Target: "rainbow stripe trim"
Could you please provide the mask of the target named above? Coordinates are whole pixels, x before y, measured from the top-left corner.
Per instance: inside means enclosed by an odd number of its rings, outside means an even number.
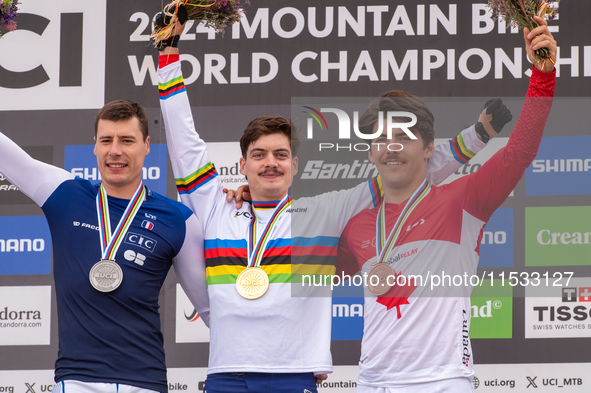
[[[258,210],[272,209],[276,208],[281,201],[253,201],[252,203],[252,207]]]
[[[368,179],[368,184],[371,196],[372,196],[373,206],[375,207],[379,206],[383,199],[383,195],[384,195],[380,176],[379,175],[369,180]]]
[[[159,95],[161,100],[165,100],[173,96],[182,92],[187,92],[184,84],[184,80],[182,76],[179,76],[167,82],[158,84],[159,91]]]
[[[384,258],[389,254],[394,247],[397,240],[406,220],[414,209],[430,192],[430,185],[425,178],[423,182],[411,197],[400,214],[387,240],[386,237],[385,200],[381,205],[376,222],[376,237],[378,241],[376,243],[376,252],[378,256],[378,263],[382,263],[385,262]]]
[[[218,176],[218,174],[214,166],[210,162],[205,165],[186,177],[182,178],[175,178],[175,183],[179,194],[190,194],[214,178]]]
[[[460,134],[449,141],[451,150],[455,160],[463,164],[467,163],[470,159],[476,155],[475,153],[468,149],[461,134]]]
[[[339,237],[318,236],[313,238],[296,237],[292,239],[286,238],[272,239],[265,246],[265,250],[259,267],[268,274],[270,283],[300,283],[303,275],[331,275],[335,273],[335,268]],[[223,284],[235,284],[237,276],[247,267],[247,243],[246,239],[235,240],[227,239],[205,239],[206,272],[208,285]]]
[[[102,184],[100,185],[96,200],[99,225],[101,249],[103,250],[102,255],[102,259],[115,260],[115,256],[120,245],[131,224],[142,204],[146,193],[145,188],[141,182],[139,187],[128,204],[113,234],[111,234],[108,203],[108,197]]]
[[[249,260],[248,267],[259,267],[262,260],[264,249],[272,231],[281,214],[291,205],[293,199],[289,196],[286,196],[276,207],[272,216],[265,227],[263,232],[260,237],[258,242],[256,242],[257,237],[256,234],[257,219],[255,210],[251,210],[254,217],[250,225],[248,249]]]

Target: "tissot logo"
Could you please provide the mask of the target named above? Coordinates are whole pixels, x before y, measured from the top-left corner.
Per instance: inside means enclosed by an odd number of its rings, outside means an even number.
[[[99,0],[91,2],[65,3],[58,4],[41,0],[32,0],[19,4],[19,13],[16,20],[18,26],[17,30],[5,34],[2,39],[3,53],[19,53],[19,56],[1,56],[0,61],[0,95],[12,98],[0,101],[0,110],[55,109],[81,109],[100,108],[104,103],[104,82],[106,11],[106,0]]]

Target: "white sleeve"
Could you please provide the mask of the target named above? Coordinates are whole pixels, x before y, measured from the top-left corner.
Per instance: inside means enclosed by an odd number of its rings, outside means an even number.
[[[181,71],[180,60],[158,69],[160,101],[166,135],[166,141],[176,184],[182,203],[190,208],[197,216],[200,221],[206,228],[211,221],[216,219],[214,212],[217,203],[226,203],[226,198],[218,175],[210,160],[205,142],[201,139],[196,130],[190,106]]]
[[[38,205],[42,206],[49,197],[61,183],[67,180],[74,179],[74,175],[60,168],[42,162],[34,159],[29,155],[19,146],[6,136],[0,132],[0,172],[14,185]]]
[[[204,253],[204,241],[202,228],[201,224],[195,215],[191,215],[186,222],[186,236],[182,248],[173,260],[173,265],[179,281],[185,293],[206,325],[209,326],[209,302],[206,279],[206,269]]]
[[[487,145],[479,139],[476,133],[474,124],[468,128],[464,130],[457,136],[444,143],[439,144],[435,148],[435,152],[428,162],[427,179],[432,185],[439,185],[448,177],[467,162]]]

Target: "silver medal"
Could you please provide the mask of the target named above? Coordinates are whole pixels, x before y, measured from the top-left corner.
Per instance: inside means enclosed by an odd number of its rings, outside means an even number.
[[[101,292],[110,292],[115,290],[121,285],[123,278],[122,270],[116,262],[109,260],[102,260],[98,262],[91,268],[89,276],[90,282],[95,289]]]

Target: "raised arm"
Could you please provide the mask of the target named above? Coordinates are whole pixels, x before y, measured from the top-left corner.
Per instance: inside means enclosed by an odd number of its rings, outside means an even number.
[[[501,98],[496,98],[486,102],[477,122],[446,143],[436,145],[434,155],[429,159],[427,173],[427,179],[431,184],[438,185],[467,162],[486,146],[489,140],[494,138],[512,118],[512,114],[502,103]]]
[[[485,163],[479,171],[472,175],[458,180],[466,182],[466,194],[463,202],[468,212],[482,219],[487,220],[513,190],[536,155],[542,138],[544,127],[552,105],[556,79],[553,64],[549,59],[543,64],[532,59],[535,66],[531,75],[529,87],[519,118],[506,146]],[[548,29],[545,20],[535,17],[540,26],[530,32],[526,30],[524,34],[526,48],[531,58],[532,51],[544,47],[548,48],[552,57],[556,57],[556,43]]]
[[[183,203],[190,208],[197,216],[202,225],[207,226],[212,219],[215,206],[219,203],[224,203],[225,197],[218,175],[210,160],[205,142],[201,139],[196,130],[181,70],[178,48],[174,48],[169,46],[160,52],[159,61],[159,95],[166,134],[167,144],[177,188]],[[176,30],[179,35],[182,31],[183,27],[179,23]]]
[[[24,150],[5,135],[0,132],[0,172],[14,185],[38,205],[42,206],[48,198],[62,182],[74,178],[74,175],[62,169],[49,164],[44,163],[33,158],[28,154]]]

